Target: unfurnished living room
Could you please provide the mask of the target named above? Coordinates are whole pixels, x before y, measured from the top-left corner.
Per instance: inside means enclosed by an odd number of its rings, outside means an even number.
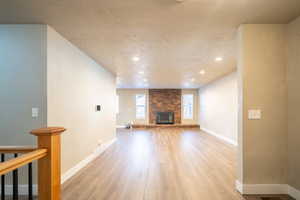
[[[0,0],[0,200],[300,200],[300,0]]]

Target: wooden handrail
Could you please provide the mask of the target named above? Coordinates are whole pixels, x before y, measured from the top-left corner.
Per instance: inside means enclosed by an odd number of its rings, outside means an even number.
[[[0,146],[0,153],[6,153],[4,154],[11,153],[28,153],[34,151],[38,149],[37,147],[29,146]]]
[[[29,153],[27,153],[21,156],[10,160],[3,163],[0,163],[0,175],[2,175],[12,171],[23,166],[36,160],[38,160],[46,156],[47,154],[47,149],[37,149],[39,150],[35,150]]]
[[[39,195],[38,200],[60,200],[61,198],[61,140],[60,135],[67,129],[60,127],[47,127],[49,128],[44,128],[31,131],[31,135],[32,134],[38,137],[38,148],[45,148],[48,150],[47,155],[43,158],[38,160],[38,191]]]
[[[46,128],[37,129],[30,132],[37,137],[38,147],[0,147],[0,153],[24,153],[22,156],[9,160],[0,164],[0,175],[3,175],[7,173],[23,166],[36,160],[38,161],[38,200],[61,200],[61,163],[61,140],[60,135],[67,129],[60,127],[48,127]]]

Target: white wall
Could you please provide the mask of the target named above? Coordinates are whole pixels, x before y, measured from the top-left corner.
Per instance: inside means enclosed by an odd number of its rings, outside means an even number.
[[[148,95],[148,89],[117,89],[117,93],[119,97],[119,112],[117,115],[117,125],[119,126],[123,126],[129,123],[129,122],[133,122],[136,124],[148,124],[149,120],[149,113],[148,104],[149,100]],[[136,109],[135,98],[136,94],[145,94],[147,103],[146,106],[146,118],[144,119],[136,119]]]
[[[115,76],[99,65],[73,45],[48,26],[47,37],[48,38],[47,45],[47,92],[48,126],[63,126],[68,130],[62,136],[62,173],[64,173],[94,152],[100,142],[104,143],[116,138],[116,132],[115,128],[116,122],[115,115],[116,103],[116,95]],[[95,112],[95,106],[98,104],[102,106],[101,112]]]
[[[233,143],[237,144],[238,112],[238,99],[237,78],[237,74],[238,73],[234,72],[199,89],[199,122],[201,129],[211,133],[228,140]]]

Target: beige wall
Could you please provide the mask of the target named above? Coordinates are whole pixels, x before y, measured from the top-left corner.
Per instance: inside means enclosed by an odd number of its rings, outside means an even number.
[[[242,91],[243,97],[239,103],[242,105],[243,113],[241,124],[240,123],[242,138],[242,163],[243,177],[239,177],[243,184],[279,184],[287,182],[287,95],[286,72],[286,56],[285,58],[286,46],[285,35],[286,25],[242,25],[239,30],[239,58],[238,66],[239,74],[242,79]],[[261,109],[262,113],[262,119],[258,120],[248,120],[247,115],[248,109]]]
[[[48,110],[47,117],[49,126],[63,126],[67,128],[67,132],[62,137],[62,173],[73,167],[88,156],[93,153],[100,143],[105,143],[115,138],[115,129],[116,121],[115,119],[116,99],[115,76],[100,66],[90,58],[48,26],[47,36],[48,40],[47,51],[47,98]],[[98,104],[102,106],[101,112],[95,112],[95,106]]]
[[[237,78],[237,74],[238,73],[234,72],[199,89],[199,122],[201,129],[211,133],[215,134],[236,144],[237,142],[237,128],[238,101]]]
[[[181,115],[181,123],[184,124],[196,124],[200,123],[198,121],[199,111],[198,113],[199,109],[199,100],[198,89],[182,89],[182,95],[187,94],[193,94],[194,96],[194,104],[193,115],[193,119],[184,119],[183,116],[183,105],[180,107],[182,108]],[[183,102],[183,100],[180,101]]]
[[[288,171],[289,175],[288,181],[290,185],[299,190],[300,190],[300,154],[299,156],[300,148],[300,105],[299,107],[300,99],[300,39],[300,17],[288,25],[288,74],[287,78],[288,82],[288,143],[289,165]]]
[[[119,126],[123,126],[131,122],[135,123],[136,124],[148,124],[149,113],[148,110],[148,90],[146,89],[117,89],[117,94],[119,97],[119,112],[117,115],[117,125]],[[147,103],[146,108],[146,118],[144,119],[136,119],[135,94],[145,94]]]

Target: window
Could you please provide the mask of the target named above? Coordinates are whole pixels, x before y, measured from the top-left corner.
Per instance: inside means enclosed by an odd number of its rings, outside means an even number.
[[[183,118],[186,119],[193,119],[193,105],[194,95],[192,94],[184,94],[183,97]]]
[[[145,94],[137,94],[136,97],[136,118],[139,119],[144,119],[146,114],[146,98]]]
[[[117,95],[116,98],[116,114],[119,114],[119,95]]]

